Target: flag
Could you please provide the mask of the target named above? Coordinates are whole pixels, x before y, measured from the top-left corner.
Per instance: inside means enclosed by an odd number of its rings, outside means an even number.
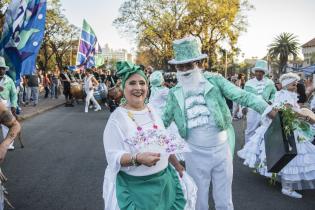
[[[96,65],[94,56],[96,54],[100,47],[97,43],[97,38],[93,30],[84,18],[83,23],[83,25],[79,42],[79,45],[77,55],[76,65],[79,66],[83,66],[89,68]]]
[[[71,71],[76,71],[77,70],[77,66],[67,66],[67,69]]]
[[[95,66],[97,67],[102,66],[105,62],[105,58],[103,54],[96,54],[95,57]]]
[[[36,58],[39,51],[45,30],[46,12],[46,0],[12,0],[5,14],[5,21],[0,43],[0,53],[9,60],[11,75],[19,81],[21,75],[33,74],[36,70]]]

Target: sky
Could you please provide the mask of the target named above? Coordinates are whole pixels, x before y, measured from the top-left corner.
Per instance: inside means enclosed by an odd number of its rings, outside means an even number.
[[[315,38],[315,0],[249,0],[255,9],[247,13],[248,17],[248,24],[247,32],[243,32],[239,39],[238,45],[244,55],[238,59],[242,60],[246,58],[256,57],[260,58],[266,55],[268,46],[274,39],[278,35],[283,32],[288,32],[296,35],[301,45],[314,38]],[[122,48],[135,52],[135,45],[131,39],[119,33],[112,23],[115,18],[119,16],[119,8],[124,0],[60,0],[64,9],[64,13],[70,22],[80,28],[84,17],[94,30],[101,45],[109,44],[109,48],[118,49]]]

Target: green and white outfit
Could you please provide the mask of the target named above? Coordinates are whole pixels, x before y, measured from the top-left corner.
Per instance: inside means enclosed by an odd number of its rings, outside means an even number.
[[[193,178],[196,183],[198,188],[196,210],[208,209],[208,194],[211,181],[213,188],[213,193],[216,209],[229,210],[233,209],[231,185],[232,185],[233,171],[232,157],[234,152],[235,136],[232,124],[232,118],[224,97],[236,102],[243,106],[250,107],[260,113],[264,111],[268,105],[265,101],[260,98],[237,87],[218,74],[212,73],[207,73],[203,74],[197,69],[192,72],[193,78],[188,78],[188,87],[184,88],[181,82],[170,90],[166,107],[163,115],[164,125],[169,126],[172,121],[175,121],[180,133],[181,137],[187,141],[192,152],[184,155],[187,173]],[[197,77],[200,82],[193,84]]]
[[[212,192],[216,210],[233,210],[232,193],[233,165],[232,159],[235,143],[235,136],[232,124],[232,119],[230,111],[226,103],[225,97],[243,106],[250,107],[260,113],[264,111],[268,105],[265,101],[237,87],[218,74],[208,73],[203,74],[201,69],[194,64],[191,69],[183,69],[178,65],[177,78],[178,84],[170,90],[165,110],[163,116],[164,125],[168,127],[174,120],[178,128],[180,134],[188,143],[191,152],[184,155],[187,173],[194,179],[198,188],[196,206],[196,210],[207,210],[209,207],[208,203],[209,199],[209,190],[211,182],[213,187]],[[201,53],[201,48],[197,38],[193,36],[174,41],[173,46],[175,58],[168,62],[171,64],[185,64],[194,62],[206,58],[207,55]]]
[[[186,174],[180,179],[174,168],[168,162],[169,154],[162,151],[162,147],[150,145],[145,149],[138,147],[141,141],[151,142],[151,140],[160,136],[160,144],[165,146],[167,138],[163,138],[167,135],[162,121],[154,109],[150,107],[151,112],[155,120],[153,121],[147,108],[141,111],[132,111],[135,120],[141,127],[143,131],[139,132],[134,122],[128,116],[128,110],[119,106],[111,115],[105,128],[103,138],[105,151],[108,165],[105,172],[103,191],[103,196],[105,203],[105,210],[172,210],[193,210],[195,205],[197,189],[192,179]],[[157,152],[161,153],[161,159],[155,166],[149,167],[142,165],[138,166],[124,167],[120,166],[120,160],[123,154],[129,153],[133,154],[146,151],[149,152]],[[156,131],[152,130],[153,123],[159,127]]]
[[[303,129],[296,123],[294,126],[294,133],[296,141],[297,151],[298,152],[297,156],[286,165],[278,174],[281,179],[282,186],[294,190],[315,189],[315,146],[311,142],[313,141],[315,133],[311,126],[308,123],[308,127]],[[244,148],[237,153],[240,158],[244,159],[244,165],[257,170],[257,172],[266,177],[272,177],[272,174],[267,171],[264,135],[272,121],[268,118],[263,117],[262,124],[256,131],[249,142],[245,144]],[[294,92],[283,89],[276,93],[276,94],[273,106],[278,107],[284,104],[290,104],[293,110],[297,112],[301,111],[298,102],[298,95]]]
[[[0,98],[3,104],[4,103],[8,109],[9,110],[11,110],[11,107],[17,108],[17,101],[18,97],[17,96],[17,92],[14,81],[8,76],[6,75],[4,75],[2,79],[0,81],[0,86],[4,88],[3,91],[0,92]],[[6,126],[2,124],[1,127],[2,127],[2,131],[3,137],[6,137],[9,131],[9,128]],[[13,147],[14,142],[12,142],[9,147],[10,149],[14,149],[14,145]]]
[[[248,80],[245,84],[244,90],[248,92],[250,92],[258,96],[267,102],[272,102],[275,96],[276,90],[275,86],[272,80],[269,79],[265,77],[260,81],[255,78]],[[247,143],[252,136],[253,136],[257,128],[259,127],[261,118],[261,114],[252,109],[248,109],[247,118],[247,126],[245,132],[245,143]]]

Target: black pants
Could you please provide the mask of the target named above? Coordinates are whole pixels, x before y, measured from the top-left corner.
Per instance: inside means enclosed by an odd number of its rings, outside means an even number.
[[[50,91],[48,87],[45,87],[45,98],[49,98],[48,97]]]

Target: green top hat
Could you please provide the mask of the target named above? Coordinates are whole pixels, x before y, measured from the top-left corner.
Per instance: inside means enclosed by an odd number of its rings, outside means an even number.
[[[255,66],[252,70],[253,73],[255,73],[255,71],[263,71],[266,75],[268,72],[268,65],[267,61],[263,60],[257,60],[255,64]]]
[[[10,70],[9,69],[8,65],[7,67],[6,65],[4,57],[0,56],[0,67],[5,68],[6,71]]]
[[[183,64],[201,60],[208,57],[206,54],[202,54],[201,51],[200,45],[196,37],[192,36],[190,36],[179,40],[175,40],[173,43],[173,47],[175,58],[169,61],[168,63],[171,64]]]

